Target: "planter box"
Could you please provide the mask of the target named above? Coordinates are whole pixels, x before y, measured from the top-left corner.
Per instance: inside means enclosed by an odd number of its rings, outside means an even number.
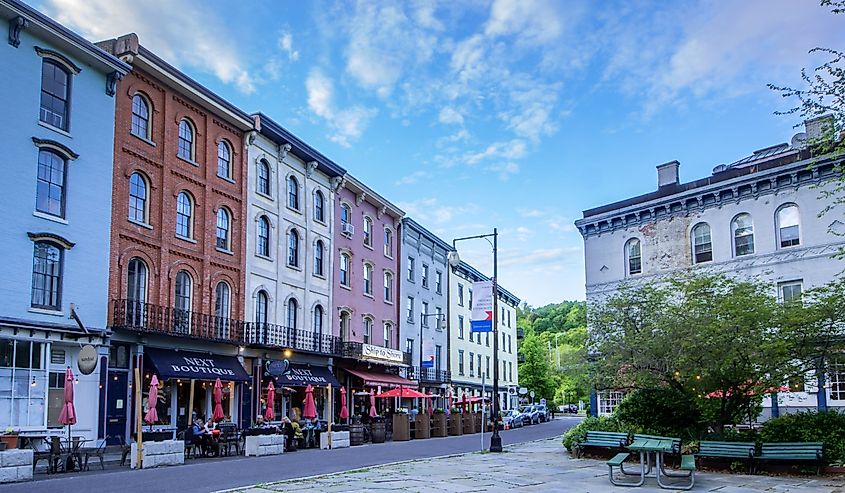
[[[447,418],[446,414],[440,413],[435,413],[433,419],[431,430],[431,437],[444,437],[448,436]]]
[[[259,435],[255,436],[247,436],[244,448],[246,456],[256,456],[279,455],[284,452],[285,439],[285,435]]]
[[[370,436],[371,440],[371,443],[384,443],[386,439],[386,428],[385,424],[383,420],[375,421],[371,424],[371,432]]]
[[[0,483],[5,483],[23,481],[29,481],[33,479],[33,460],[34,454],[33,450],[19,449],[0,451]]]
[[[475,419],[475,432],[480,433],[482,430],[482,421],[483,421],[481,413],[474,413]]]
[[[17,448],[18,440],[18,435],[0,435],[0,443],[5,444],[5,450],[11,450]]]
[[[463,434],[471,434],[476,432],[475,415],[470,413],[461,415],[463,416]]]
[[[423,413],[416,415],[415,422],[415,439],[425,439],[430,438],[431,434],[430,432],[431,428],[431,420],[428,414]]]
[[[364,424],[353,424],[349,426],[350,440],[350,446],[359,446],[364,444]]]
[[[393,424],[393,441],[406,441],[410,440],[410,421],[407,414],[396,414],[392,416]]]
[[[141,468],[146,469],[164,466],[179,465],[184,465],[184,452],[185,448],[183,440],[164,440],[166,441],[144,442],[142,451],[143,459]],[[131,469],[138,469],[137,459],[138,457],[137,445],[137,441],[131,444],[130,458],[131,456]]]
[[[459,436],[463,434],[462,414],[452,414],[447,417],[448,429],[448,434],[451,436]]]
[[[325,450],[329,449],[346,448],[350,447],[350,431],[333,431],[331,432],[325,432],[320,434],[320,448]],[[331,438],[331,443],[329,446],[329,435]]]

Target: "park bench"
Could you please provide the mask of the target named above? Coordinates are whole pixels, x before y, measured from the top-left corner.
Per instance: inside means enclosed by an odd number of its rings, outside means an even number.
[[[660,487],[665,489],[686,490],[692,489],[695,483],[695,477],[694,475],[696,470],[695,459],[695,455],[682,455],[680,463],[680,471],[686,471],[687,474],[678,475],[674,474],[669,474],[663,473],[668,477],[689,477],[690,483],[685,485],[677,484],[668,484],[658,481]]]
[[[820,474],[823,455],[823,443],[819,442],[784,442],[782,443],[763,443],[760,454],[755,458],[759,461],[802,461],[815,462],[817,467],[817,474]]]
[[[574,447],[577,457],[581,456],[585,447],[589,447],[613,449],[620,449],[626,447],[629,442],[629,436],[627,433],[617,432],[591,431],[587,431],[584,441],[577,441]]]
[[[734,442],[712,441],[701,441],[699,445],[699,451],[696,455],[700,457],[730,459],[746,460],[748,469],[750,473],[755,453],[755,443],[751,442]]]
[[[645,477],[645,473],[635,474],[625,471],[622,464],[625,460],[629,458],[630,454],[626,452],[622,452],[617,454],[605,463],[609,466],[609,481],[615,486],[620,486],[637,487],[644,484]],[[641,476],[638,482],[632,483],[618,481],[614,479],[613,468],[617,466],[623,474],[630,475],[637,475]]]

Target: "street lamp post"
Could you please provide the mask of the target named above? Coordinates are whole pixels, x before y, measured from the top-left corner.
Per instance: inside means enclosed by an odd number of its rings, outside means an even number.
[[[497,228],[493,228],[493,233],[452,239],[453,250],[449,255],[449,262],[452,267],[456,267],[461,262],[455,246],[458,241],[483,238],[490,242],[493,250],[493,273],[492,280],[493,302],[492,308],[493,310],[492,324],[493,340],[493,396],[492,409],[493,431],[491,437],[489,452],[502,452],[502,441],[499,432],[499,418],[498,373],[498,334],[497,330],[498,322],[498,314],[497,301],[498,297],[497,280]],[[488,238],[493,237],[492,243]]]

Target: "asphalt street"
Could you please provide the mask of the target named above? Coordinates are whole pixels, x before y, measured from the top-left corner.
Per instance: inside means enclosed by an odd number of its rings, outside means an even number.
[[[111,467],[103,471],[93,469],[88,472],[49,476],[38,474],[35,481],[0,486],[4,493],[22,492],[57,493],[93,491],[98,493],[139,491],[152,492],[177,491],[181,493],[203,493],[281,480],[363,468],[386,463],[477,451],[481,448],[481,434],[463,436],[366,445],[342,449],[328,450],[308,449],[276,456],[262,457],[238,457],[207,459],[192,459],[182,466],[135,471],[128,468]],[[581,418],[565,417],[550,422],[502,432],[503,445],[507,445],[559,436]],[[485,434],[485,446],[489,444],[489,434]]]

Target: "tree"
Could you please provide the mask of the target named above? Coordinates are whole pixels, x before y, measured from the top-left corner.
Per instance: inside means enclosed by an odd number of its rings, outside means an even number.
[[[548,353],[544,343],[532,330],[528,329],[520,349],[521,353],[524,357],[524,361],[519,366],[519,385],[535,392],[537,398],[545,398],[551,401],[554,397],[556,386],[555,376],[549,361]]]

